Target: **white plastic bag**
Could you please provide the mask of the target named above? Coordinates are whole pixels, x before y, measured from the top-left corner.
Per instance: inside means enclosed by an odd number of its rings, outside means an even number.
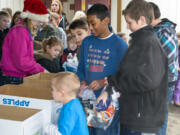
[[[102,105],[102,103],[97,104],[96,101],[96,97],[93,91],[94,90],[89,90],[86,85],[86,87],[82,88],[78,96],[83,106],[86,116],[88,126],[91,126],[97,128],[101,128],[106,129],[111,123],[114,117],[115,112],[119,109],[119,106],[118,99],[120,95],[113,89],[113,94],[109,96],[106,103],[108,104],[106,106]]]
[[[52,113],[51,117],[52,115],[51,120],[52,124],[57,124],[58,119],[62,108],[63,107],[63,103],[61,103],[55,102],[53,99],[52,104]]]
[[[73,57],[72,54],[73,53],[69,53],[67,57],[67,61],[64,62],[63,67],[65,70],[65,71],[76,72],[77,72],[78,62],[77,54],[76,53]]]

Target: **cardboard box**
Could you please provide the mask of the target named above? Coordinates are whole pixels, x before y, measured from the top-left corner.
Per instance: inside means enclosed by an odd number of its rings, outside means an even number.
[[[16,107],[6,106],[0,105],[0,134],[3,135],[42,135],[42,111],[40,110],[35,109],[31,109]]]
[[[38,79],[39,80],[50,80],[56,75],[58,74],[52,73],[46,73],[42,72],[37,74],[30,76],[24,78],[25,83],[26,81]]]
[[[48,123],[52,122],[52,123],[56,124],[58,116],[63,104],[61,103],[55,103],[55,102],[52,97],[50,85],[50,80],[53,76],[52,73],[49,77],[48,74],[40,74],[38,75],[32,76],[28,78],[26,78],[23,84],[19,85],[5,85],[0,87],[0,105],[16,106],[21,107],[31,108],[38,109],[42,109],[43,113],[43,126],[44,126]]]
[[[56,74],[52,73],[44,73],[43,72],[30,76],[24,78],[24,82],[23,84],[28,86],[29,87],[45,87],[50,88],[51,81],[52,79]]]

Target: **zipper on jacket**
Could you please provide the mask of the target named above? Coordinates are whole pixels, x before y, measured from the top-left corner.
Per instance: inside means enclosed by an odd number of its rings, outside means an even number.
[[[138,116],[139,117],[141,117],[141,113],[139,111]]]
[[[140,118],[142,113],[142,110],[143,102],[141,94],[138,98],[138,112],[137,117]]]

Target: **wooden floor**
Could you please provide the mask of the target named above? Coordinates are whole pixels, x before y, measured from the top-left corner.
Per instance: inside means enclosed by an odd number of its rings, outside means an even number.
[[[175,107],[174,105],[170,104],[169,107],[169,117],[168,122],[167,135],[180,135],[180,107]]]

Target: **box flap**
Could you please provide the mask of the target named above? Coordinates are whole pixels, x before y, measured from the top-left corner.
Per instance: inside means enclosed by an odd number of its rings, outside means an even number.
[[[15,85],[5,85],[0,87],[0,94],[5,95],[17,96],[24,97],[36,98],[41,99],[45,99],[50,100],[54,99],[52,97],[50,85],[49,83],[49,86],[43,86],[44,83],[40,83],[39,81],[39,85],[35,85],[32,83],[27,84]]]
[[[41,73],[27,77],[24,78],[24,83],[19,85],[5,85],[0,87],[0,94],[7,95],[18,96],[22,97],[26,97],[42,99],[52,100],[53,99],[51,93],[51,87],[50,89],[51,79],[57,74],[49,73]]]
[[[36,80],[34,79],[43,80],[50,80],[56,75],[58,74],[52,73],[46,73],[43,72],[30,76],[24,78],[24,82],[28,81],[29,80]]]
[[[0,105],[0,119],[4,119],[18,121],[23,121],[30,117],[31,116],[37,113],[38,112],[42,111],[41,110],[35,109],[24,108],[20,107],[8,106]]]

